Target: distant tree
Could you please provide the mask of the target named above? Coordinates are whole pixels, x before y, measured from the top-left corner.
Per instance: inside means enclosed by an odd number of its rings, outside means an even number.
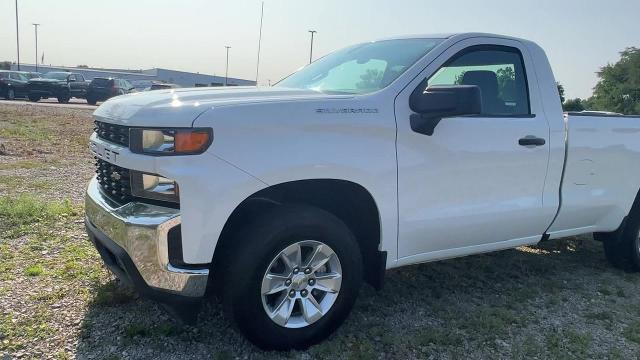
[[[563,85],[558,82],[556,82],[559,94],[560,94],[561,103],[565,104],[565,90]]]
[[[83,65],[77,65],[77,68],[89,68],[88,65],[87,65],[81,64]]]
[[[515,70],[509,66],[504,68],[498,69],[496,72],[498,83],[499,97],[504,100],[509,100],[509,94],[513,95],[515,91]]]
[[[566,100],[563,104],[563,110],[566,111],[575,111],[577,112],[586,110],[585,102],[581,99],[579,98],[575,98],[577,99],[572,99]]]
[[[620,53],[621,59],[615,64],[609,64],[601,68],[600,72],[598,73],[599,81],[594,89],[593,97],[590,99],[594,110],[609,111],[626,114],[640,114],[640,48],[630,47]]]
[[[379,70],[371,69],[367,69],[366,73],[360,76],[361,81],[356,84],[357,89],[372,89],[377,88],[382,80],[383,72]]]
[[[1,62],[0,63],[0,70],[10,70],[11,64],[11,62],[9,61],[3,61]]]
[[[464,76],[466,72],[467,71],[463,71],[457,75],[454,80],[454,84],[452,85],[462,85],[463,83]]]

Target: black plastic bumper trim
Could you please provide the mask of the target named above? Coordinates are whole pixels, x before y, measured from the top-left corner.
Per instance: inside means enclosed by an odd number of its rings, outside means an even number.
[[[144,280],[126,251],[109,238],[89,221],[85,219],[85,226],[90,239],[98,251],[105,264],[114,275],[124,282],[129,284],[135,288],[139,293],[143,297],[173,306],[182,306],[187,305],[192,306],[201,303],[202,298],[197,298],[189,297],[167,291],[149,286]]]

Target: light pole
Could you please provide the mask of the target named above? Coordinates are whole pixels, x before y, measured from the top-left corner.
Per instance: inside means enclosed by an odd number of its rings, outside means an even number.
[[[318,32],[314,30],[310,30],[307,32],[311,33],[311,37],[310,54],[309,63],[313,62],[312,61],[313,55],[313,48],[314,34]]]
[[[226,87],[228,83],[228,75],[229,57],[229,49],[232,47],[228,46],[225,46],[226,50],[226,65],[225,78],[225,82],[224,86]]]
[[[33,23],[33,25],[35,29],[35,51],[36,49],[35,58],[36,72],[38,72],[38,26],[41,24],[37,23]]]
[[[258,52],[257,56],[256,75],[256,86],[258,86],[258,77],[259,73],[260,55],[261,47],[262,29],[263,25],[264,7],[264,0],[262,3],[261,9],[260,28],[259,33]]]
[[[20,61],[19,42],[19,30],[18,11],[18,0],[15,0],[15,8],[16,28],[16,35],[17,55],[17,63],[18,71],[20,71]]]

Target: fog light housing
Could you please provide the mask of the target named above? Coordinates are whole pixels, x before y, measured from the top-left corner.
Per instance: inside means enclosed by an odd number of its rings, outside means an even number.
[[[144,198],[153,200],[164,201],[175,203],[179,203],[179,189],[177,181],[154,174],[132,171],[131,174],[131,187],[132,195],[136,197]]]

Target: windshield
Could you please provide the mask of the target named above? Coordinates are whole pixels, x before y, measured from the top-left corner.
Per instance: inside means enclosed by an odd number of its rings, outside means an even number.
[[[46,74],[45,73],[44,78],[50,79],[61,80],[66,80],[69,74],[70,73],[56,72],[50,72]]]
[[[112,79],[102,78],[95,78],[91,81],[91,85],[93,86],[100,87],[106,87],[112,84],[113,84]]]
[[[312,63],[279,82],[276,86],[281,87],[309,89],[322,92],[334,93],[364,94],[379,90],[385,87],[401,75],[407,69],[442,41],[437,39],[399,39],[373,42],[356,45],[332,53]]]

